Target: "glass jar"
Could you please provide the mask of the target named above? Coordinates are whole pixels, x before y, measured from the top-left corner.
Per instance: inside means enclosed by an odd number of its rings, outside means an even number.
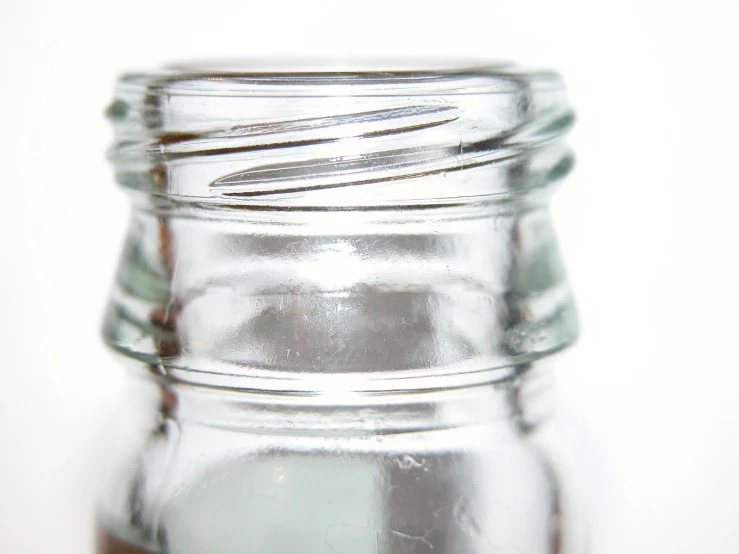
[[[551,415],[550,356],[572,343],[577,333],[574,309],[546,207],[551,190],[572,165],[563,137],[574,119],[558,75],[507,65],[458,65],[451,67],[303,67],[293,71],[269,67],[184,67],[122,76],[108,113],[117,134],[110,155],[118,182],[127,192],[133,207],[128,235],[105,321],[103,338],[131,370],[129,397],[109,449],[113,468],[100,502],[100,553],[147,552],[182,554],[465,554],[498,552],[546,554],[575,551],[562,477],[541,443]]]

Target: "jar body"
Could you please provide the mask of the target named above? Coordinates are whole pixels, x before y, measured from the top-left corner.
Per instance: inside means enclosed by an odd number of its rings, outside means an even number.
[[[262,395],[174,387],[167,393],[178,397],[178,417],[162,417],[160,385],[142,376],[133,379],[125,424],[129,430],[115,434],[119,441],[114,474],[100,504],[100,522],[108,536],[101,544],[101,552],[120,552],[124,543],[147,552],[196,553],[312,553],[345,552],[350,553],[515,552],[550,554],[564,551],[565,542],[562,491],[546,453],[538,447],[536,436],[547,423],[524,420],[523,396],[540,409],[545,400],[547,372],[535,367],[503,382],[453,390],[380,396],[347,406],[328,406],[305,399],[278,400]]]
[[[519,75],[497,69],[451,73],[272,75],[173,75],[125,78],[112,112],[120,135],[113,154],[119,182],[131,191],[133,217],[104,328],[105,341],[132,367],[130,400],[111,447],[112,473],[100,502],[101,554],[137,551],[178,554],[389,553],[394,554],[519,552],[545,554],[576,551],[566,531],[567,509],[558,473],[537,439],[547,431],[550,412],[548,359],[573,341],[577,332],[572,301],[546,208],[549,185],[566,173],[571,158],[559,139],[572,117],[552,76]]]

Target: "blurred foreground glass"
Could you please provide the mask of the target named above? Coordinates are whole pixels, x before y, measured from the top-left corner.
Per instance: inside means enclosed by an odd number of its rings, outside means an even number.
[[[550,72],[527,72],[505,65],[446,68],[302,68],[297,71],[262,68],[180,68],[121,77],[108,113],[117,133],[111,156],[118,183],[127,190],[134,209],[104,328],[104,338],[132,370],[128,402],[108,449],[113,467],[99,505],[100,553],[255,554],[438,554],[579,552],[580,542],[563,471],[556,464],[551,431],[550,355],[574,342],[577,322],[546,205],[551,191],[572,165],[563,137],[573,119],[560,79]]]

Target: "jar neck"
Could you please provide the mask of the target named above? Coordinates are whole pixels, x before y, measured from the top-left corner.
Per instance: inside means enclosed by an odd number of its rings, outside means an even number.
[[[562,139],[574,119],[561,82],[556,74],[498,66],[484,66],[435,71],[278,73],[169,71],[123,76],[116,87],[116,98],[108,112],[117,134],[109,155],[121,186],[179,202],[205,204],[221,208],[324,209],[358,209],[456,205],[514,197],[548,187],[568,172],[573,160]]]
[[[414,390],[464,386],[507,378],[517,367],[562,349],[576,338],[576,324],[571,297],[545,207],[529,204],[391,211],[283,212],[246,211],[231,215],[171,207],[167,210],[135,210],[106,321],[105,338],[113,348],[181,381],[212,386],[291,392]]]
[[[219,387],[307,394],[455,388],[504,379],[523,366],[561,349],[574,340],[576,325],[572,303],[546,206],[550,189],[571,167],[571,157],[562,137],[573,121],[561,82],[555,74],[489,66],[436,71],[265,73],[166,72],[123,76],[109,113],[117,132],[111,156],[119,183],[130,192],[134,206],[128,238],[103,332],[110,346],[173,380]]]

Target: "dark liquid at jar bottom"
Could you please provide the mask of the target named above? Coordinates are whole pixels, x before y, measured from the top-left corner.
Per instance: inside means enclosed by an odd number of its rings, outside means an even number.
[[[154,550],[147,549],[118,537],[112,533],[104,529],[99,531],[97,539],[96,554],[156,554]]]

